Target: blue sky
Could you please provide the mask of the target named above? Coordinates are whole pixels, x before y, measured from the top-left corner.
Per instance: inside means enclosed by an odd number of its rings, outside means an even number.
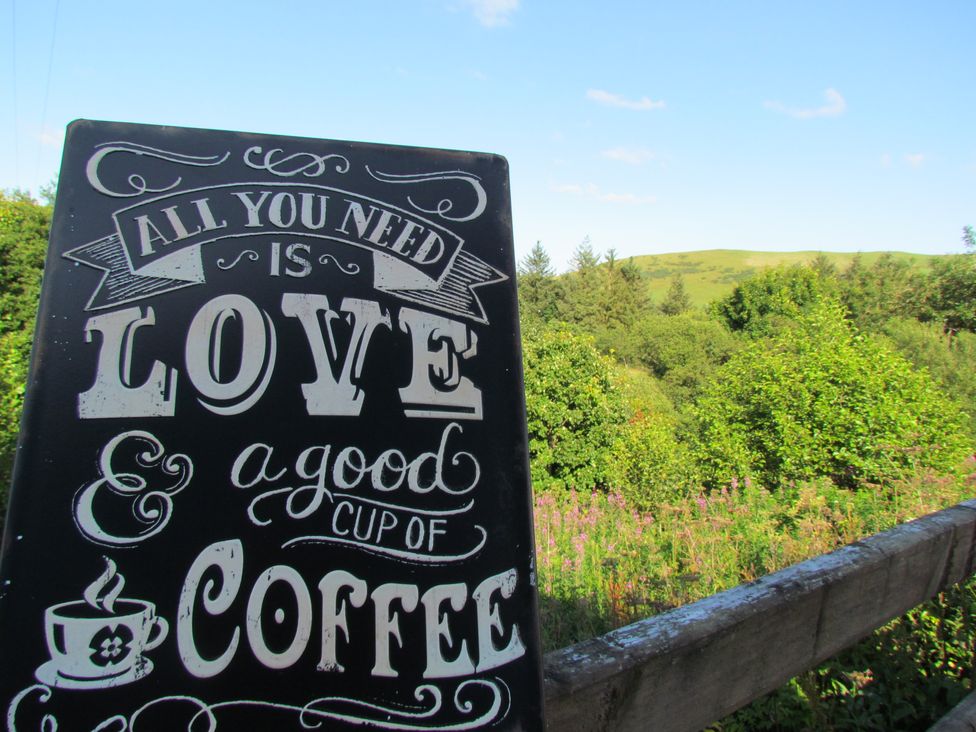
[[[954,2],[593,2],[522,0],[205,1],[152,3],[110,0],[2,0],[0,14],[0,188],[36,188],[56,175],[65,124],[78,117],[485,151],[505,155],[510,161],[516,250],[520,257],[540,240],[561,270],[585,236],[601,252],[613,247],[622,256],[711,248],[858,251],[885,249],[933,253],[961,251],[961,228],[976,220],[976,2]]]

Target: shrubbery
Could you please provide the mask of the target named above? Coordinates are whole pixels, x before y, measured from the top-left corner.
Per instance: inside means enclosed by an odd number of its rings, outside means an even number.
[[[5,514],[7,492],[22,408],[33,330],[50,222],[50,208],[39,205],[24,194],[16,193],[8,195],[0,194],[0,525]]]
[[[632,337],[635,360],[659,380],[663,388],[678,407],[694,402],[704,384],[740,345],[739,341],[717,321],[706,317],[702,313],[688,313],[673,315],[648,314],[637,326]]]
[[[744,475],[774,488],[790,481],[827,477],[842,487],[855,488],[869,484],[885,484],[907,476],[922,467],[948,472],[972,449],[963,432],[963,423],[959,408],[939,390],[930,377],[871,338],[858,333],[845,320],[840,305],[826,301],[771,338],[751,344],[731,357],[704,391],[695,408],[698,427],[696,443],[708,484],[715,486]]]
[[[595,290],[611,276],[595,264],[590,250],[582,271],[547,289],[535,286],[528,299],[559,291],[565,300],[547,322],[536,317],[527,333],[525,354],[536,493],[536,522],[543,633],[548,648],[557,647],[704,596],[972,496],[976,405],[976,335],[967,331],[976,296],[968,287],[972,255],[937,266],[931,274],[913,272],[889,257],[839,273],[822,260],[809,267],[779,268],[746,280],[707,313],[649,307],[620,327],[601,315]],[[917,608],[863,643],[714,726],[715,730],[778,729],[856,730],[924,728],[971,689],[976,638],[976,583]],[[551,435],[573,456],[557,460]],[[572,313],[573,332],[554,319]]]
[[[611,482],[611,452],[617,429],[626,419],[623,399],[614,381],[614,364],[595,349],[591,338],[580,335],[567,328],[552,329],[528,325],[523,330],[523,349],[530,458],[533,484],[540,489],[601,486],[609,486]]]
[[[934,378],[946,395],[962,406],[966,414],[967,435],[972,440],[976,440],[976,334],[966,331],[947,334],[941,324],[920,321],[904,318],[894,318],[884,323],[881,333],[893,349],[913,364],[916,369],[924,369]]]
[[[813,268],[796,265],[788,267],[781,267],[761,272],[738,285],[729,296],[713,304],[711,309],[714,315],[732,331],[741,331],[753,335],[763,335],[772,331],[781,319],[792,319],[833,294],[836,288],[835,283]]]

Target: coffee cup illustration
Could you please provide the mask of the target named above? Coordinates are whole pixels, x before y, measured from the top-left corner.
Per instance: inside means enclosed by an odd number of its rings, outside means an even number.
[[[107,571],[85,590],[83,600],[64,602],[47,608],[44,619],[45,633],[50,659],[34,672],[39,681],[54,687],[79,689],[112,687],[129,683],[145,676],[152,670],[152,663],[144,654],[160,645],[167,637],[169,626],[165,619],[157,615],[154,604],[143,600],[119,597],[125,582],[111,560],[106,559]]]

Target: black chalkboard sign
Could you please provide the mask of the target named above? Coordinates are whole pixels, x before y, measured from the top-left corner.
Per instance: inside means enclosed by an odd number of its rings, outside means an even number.
[[[124,730],[395,730],[542,729],[541,679],[525,423],[506,161],[493,155],[79,120],[68,127],[0,572],[0,654],[7,729]]]

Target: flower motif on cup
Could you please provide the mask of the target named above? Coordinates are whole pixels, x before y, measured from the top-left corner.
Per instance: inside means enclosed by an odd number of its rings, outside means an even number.
[[[98,666],[112,666],[120,663],[128,657],[132,649],[133,633],[126,625],[117,625],[105,627],[93,636],[90,646],[92,653],[89,659]]]

